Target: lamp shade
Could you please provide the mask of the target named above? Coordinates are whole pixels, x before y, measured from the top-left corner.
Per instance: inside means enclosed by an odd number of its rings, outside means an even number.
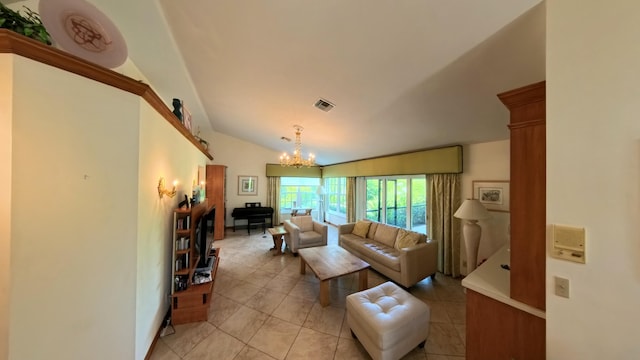
[[[484,206],[480,203],[478,199],[466,199],[463,203],[454,214],[454,217],[465,220],[481,220],[486,219],[490,217],[489,213]]]

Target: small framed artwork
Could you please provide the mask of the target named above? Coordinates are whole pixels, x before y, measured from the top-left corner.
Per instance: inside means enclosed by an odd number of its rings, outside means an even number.
[[[509,204],[510,200],[509,195],[509,181],[503,180],[498,180],[476,181],[472,181],[473,191],[473,199],[477,199],[490,211],[505,212],[509,212]]]
[[[190,112],[187,108],[183,102],[182,107],[183,117],[183,121],[185,128],[190,132],[188,133],[192,133],[192,116]]]
[[[257,176],[249,176],[239,175],[238,178],[238,195],[257,195]]]

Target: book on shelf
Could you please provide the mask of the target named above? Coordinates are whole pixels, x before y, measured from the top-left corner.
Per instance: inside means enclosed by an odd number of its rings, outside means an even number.
[[[184,250],[189,249],[189,238],[184,237],[180,237],[180,238],[176,240],[176,250]]]

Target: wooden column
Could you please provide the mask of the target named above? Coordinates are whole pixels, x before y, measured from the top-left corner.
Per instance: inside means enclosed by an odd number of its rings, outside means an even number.
[[[222,165],[206,165],[206,196],[210,205],[215,206],[214,231],[214,240],[219,240],[224,239],[225,229],[226,203],[226,166]]]
[[[510,121],[509,128],[511,132],[510,191],[511,246],[510,298],[545,311],[546,217],[546,134],[545,81],[499,94],[499,99],[510,109]]]

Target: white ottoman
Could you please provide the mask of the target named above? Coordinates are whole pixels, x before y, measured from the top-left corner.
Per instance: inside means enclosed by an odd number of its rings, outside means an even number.
[[[352,332],[374,360],[384,360],[399,359],[418,346],[423,347],[429,333],[430,307],[392,282],[387,282],[375,287],[349,295],[346,300],[347,322]]]

